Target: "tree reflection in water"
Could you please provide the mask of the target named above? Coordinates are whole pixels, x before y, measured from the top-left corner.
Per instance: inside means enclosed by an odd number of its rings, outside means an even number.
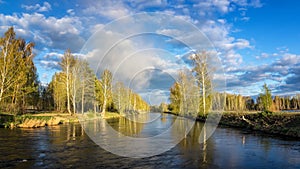
[[[200,163],[205,164],[212,163],[213,161],[214,151],[210,151],[214,149],[214,144],[213,140],[209,139],[203,138],[204,139],[203,143],[199,144],[199,137],[201,132],[206,133],[206,128],[205,128],[203,123],[201,123],[197,122],[190,131],[185,139],[182,140],[177,146],[182,153],[183,151],[183,156],[186,160],[190,160],[193,159],[194,163]],[[204,137],[207,134],[203,134]],[[199,150],[194,150],[197,149]]]

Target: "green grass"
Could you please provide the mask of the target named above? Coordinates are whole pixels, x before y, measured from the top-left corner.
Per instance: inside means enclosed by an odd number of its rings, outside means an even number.
[[[92,118],[96,118],[97,116],[98,115],[93,112],[88,112],[90,113],[86,113],[86,117],[90,119]]]
[[[118,113],[111,112],[106,112],[105,115],[104,119],[105,118],[107,119],[112,118],[119,118],[120,116],[120,114]]]
[[[87,112],[89,113],[85,113],[84,116],[85,119],[91,119],[98,118],[102,118],[102,114],[101,116],[101,113]],[[105,118],[104,116],[103,118],[107,119],[114,118],[119,118],[120,116],[120,114],[119,113],[111,112],[106,112],[105,114]]]
[[[23,121],[27,119],[42,120],[48,121],[49,120],[54,117],[52,116],[34,116],[30,114],[25,114],[27,115],[16,116],[16,120],[18,120]]]
[[[84,115],[80,114],[77,114],[77,117],[82,120],[89,120],[99,118],[101,118],[101,115],[98,113],[91,112],[87,112],[87,113],[82,114]]]

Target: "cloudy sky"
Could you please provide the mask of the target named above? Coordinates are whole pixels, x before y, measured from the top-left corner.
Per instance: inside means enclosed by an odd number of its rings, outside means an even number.
[[[190,37],[187,41],[192,44],[198,43],[200,38],[206,37],[214,48],[220,60],[226,79],[228,92],[246,95],[255,95],[259,93],[263,83],[267,83],[271,87],[273,94],[284,95],[290,95],[300,92],[300,50],[299,46],[300,36],[300,2],[292,0],[281,1],[277,0],[192,0],[188,1],[182,0],[173,1],[163,0],[144,0],[136,1],[130,0],[126,1],[116,0],[79,0],[69,1],[63,0],[41,1],[33,0],[29,1],[19,0],[0,0],[0,33],[3,34],[10,26],[14,26],[17,36],[36,43],[35,52],[35,63],[38,69],[39,77],[43,83],[48,83],[51,79],[54,72],[59,70],[58,62],[66,49],[70,48],[72,52],[79,53],[91,42],[96,31],[103,30],[101,35],[102,40],[96,42],[103,44],[100,50],[102,53],[119,39],[118,35],[114,34],[110,36],[107,24],[112,25],[127,33],[138,31],[143,27],[148,29],[153,24],[149,24],[149,18],[135,24],[127,20],[124,27],[120,22],[111,22],[118,18],[143,12],[162,13],[188,22],[196,26],[203,35],[195,34],[192,30],[189,34],[185,34],[189,29],[182,31],[178,25],[172,29],[163,26],[149,31],[168,36],[144,35],[143,38],[133,37],[123,41],[104,58],[106,68],[114,66],[123,65],[120,69],[114,70],[124,74],[129,67],[135,77],[148,77],[147,72],[138,73],[133,67],[132,62],[139,62],[141,66],[158,71],[156,77],[167,79],[175,67],[179,65],[178,61],[173,63],[167,58],[172,56],[183,59],[186,52],[182,44],[175,43],[170,37],[177,37],[181,40]],[[121,49],[126,56],[133,56],[125,62],[123,57],[117,65],[113,58]],[[158,79],[150,79],[152,87],[163,82]],[[160,25],[165,22],[155,20],[150,18],[154,22]],[[89,50],[89,54],[98,52],[96,50]],[[131,81],[141,82],[140,80],[131,78]],[[159,73],[157,67],[164,71]],[[160,50],[166,47],[170,50]],[[140,58],[141,53],[146,58]],[[151,40],[145,43],[145,39]],[[170,42],[163,44],[159,42]],[[159,87],[155,92],[160,91]]]

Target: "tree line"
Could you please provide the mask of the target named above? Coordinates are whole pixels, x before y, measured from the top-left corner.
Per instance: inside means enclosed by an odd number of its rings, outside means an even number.
[[[46,85],[42,85],[38,80],[37,71],[33,61],[34,56],[33,52],[34,43],[30,42],[28,43],[23,39],[17,37],[12,26],[5,32],[4,36],[0,38],[0,45],[1,49],[0,58],[0,111],[4,112],[21,113],[26,113],[30,109],[34,111],[54,111],[67,112],[71,114],[82,113],[89,111],[100,112],[104,115],[106,111],[110,111],[122,113],[126,111],[134,112],[149,111],[149,106],[142,98],[142,97],[126,86],[121,82],[112,83],[112,73],[107,69],[102,72],[101,77],[97,78],[95,74],[90,67],[87,61],[80,58],[72,54],[70,50],[66,50],[59,64],[61,71],[55,73],[50,83]]]
[[[178,71],[176,82],[170,88],[169,104],[163,103],[159,106],[159,109],[164,112],[171,112],[178,115],[199,116],[206,116],[209,112],[218,110],[231,111],[270,111],[293,110],[300,110],[300,94],[296,94],[295,96],[278,96],[272,97],[271,91],[266,83],[262,86],[262,90],[258,97],[254,100],[252,97],[226,93],[215,92],[212,83],[212,75],[214,68],[209,66],[208,62],[209,54],[208,52],[203,51],[196,54],[192,54],[189,58],[192,64],[192,68],[185,68],[182,70]]]
[[[16,37],[13,27],[10,27],[0,39],[0,111],[5,112],[24,113],[31,109],[32,111],[41,110],[66,112],[73,114],[77,112],[83,113],[89,111],[105,113],[106,111],[121,112],[119,113],[149,111],[150,107],[140,96],[121,82],[117,82],[113,83],[112,74],[109,70],[104,70],[98,79],[87,62],[72,54],[70,50],[66,50],[59,64],[61,68],[61,72],[56,72],[49,84],[43,85],[39,82],[36,68],[33,61],[34,57],[33,49],[35,44]],[[208,52],[203,51],[201,52],[192,54],[189,58],[191,62],[191,67],[178,71],[178,77],[170,89],[170,104],[161,104],[163,111],[170,111],[176,114],[196,116],[208,114],[210,110],[217,110],[223,107],[225,111],[262,110],[270,110],[275,111],[300,109],[300,94],[282,97],[278,96],[272,97],[271,92],[266,83],[263,87],[262,93],[258,96],[256,100],[248,96],[223,93],[218,93],[213,90],[212,75],[214,68],[209,66],[208,62],[209,56]]]
[[[249,96],[243,96],[239,94],[235,94],[223,93],[216,92],[210,97],[214,99],[214,104],[218,102],[223,105],[219,107],[226,111],[232,111],[236,112],[247,111],[272,111],[295,110],[300,110],[300,93],[293,96],[272,96],[271,91],[265,83],[262,88],[262,92],[258,95],[256,99]],[[170,104],[162,103],[159,107],[160,111],[167,112],[169,111],[179,115],[180,109],[182,108],[183,104],[179,102],[184,98],[181,95],[181,93],[180,78],[170,89]],[[200,111],[198,114],[199,115],[203,114]],[[219,100],[225,99],[225,102]],[[211,110],[216,108],[210,107]]]
[[[230,94],[226,94],[226,104],[224,108],[227,111],[261,111],[266,110],[273,111],[294,110],[300,110],[300,94],[297,94],[293,96],[279,96],[269,97],[269,101],[264,101],[263,97],[259,96],[255,99],[249,96],[245,96]]]

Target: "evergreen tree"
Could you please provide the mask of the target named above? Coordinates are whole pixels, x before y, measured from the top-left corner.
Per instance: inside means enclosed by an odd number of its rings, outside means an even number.
[[[262,105],[262,109],[265,111],[269,111],[271,107],[273,102],[272,103],[272,98],[271,91],[266,84],[264,84],[262,89],[263,93],[260,94],[261,103]]]
[[[38,83],[35,65],[34,66],[33,59],[34,55],[32,51],[35,43],[27,42],[21,38],[17,39],[13,27],[11,27],[5,32],[4,36],[0,38],[0,100],[1,108],[4,108],[4,102],[8,111],[18,112],[20,110],[25,110],[28,105],[33,105],[33,103],[36,108],[36,99],[38,99]]]

